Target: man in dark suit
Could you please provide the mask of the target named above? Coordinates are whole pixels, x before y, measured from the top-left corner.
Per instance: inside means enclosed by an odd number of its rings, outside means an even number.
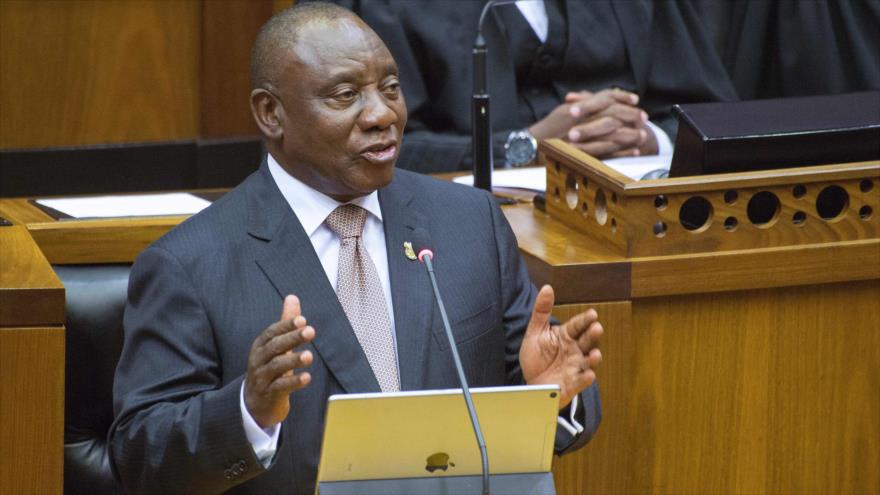
[[[393,58],[377,36],[352,13],[331,4],[306,4],[284,11],[264,25],[253,50],[251,107],[270,154],[262,166],[239,186],[143,251],[132,270],[125,320],[125,343],[114,386],[116,418],[109,437],[114,471],[127,491],[139,493],[313,493],[327,397],[338,393],[447,388],[459,386],[425,269],[408,256],[404,244],[431,246],[436,254],[435,266],[467,377],[473,386],[552,383],[561,386],[557,452],[566,452],[584,445],[601,419],[594,370],[601,360],[597,342],[603,331],[592,309],[558,326],[549,320],[554,296],[548,285],[538,292],[530,283],[510,227],[489,194],[394,168],[407,115]],[[366,305],[351,306],[351,271],[364,274],[364,284],[377,299]],[[356,234],[341,233],[338,211],[362,221]],[[352,246],[358,262],[344,256]]]
[[[678,126],[671,112],[672,104],[736,99],[735,91],[693,7],[689,3],[660,0],[533,0],[495,7],[486,15],[483,32],[488,50],[488,84],[496,166],[518,159],[506,153],[505,144],[532,141],[522,134],[525,130],[538,140],[560,137],[599,159],[670,152]],[[398,167],[428,173],[470,169],[471,102],[473,74],[471,51],[476,37],[478,20],[487,0],[434,0],[427,2],[404,0],[333,0],[360,15],[386,43],[399,66],[402,84],[406,91],[410,123]]]

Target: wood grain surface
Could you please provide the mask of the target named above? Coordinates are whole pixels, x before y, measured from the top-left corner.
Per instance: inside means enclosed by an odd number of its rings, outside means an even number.
[[[0,141],[1,148],[28,148],[118,142],[149,141],[195,138],[199,131],[199,38],[201,32],[199,2],[187,0],[148,1],[144,0],[111,1],[93,0],[61,1],[3,0],[0,4]]]
[[[64,379],[65,345],[65,334],[63,326],[18,328],[0,326],[0,420],[0,458],[4,459],[0,464],[0,495],[41,494],[62,494],[63,488]]]
[[[137,255],[151,243],[163,235],[186,218],[181,216],[165,216],[159,217],[89,220],[37,223],[28,225],[30,233],[52,264],[109,263],[118,263],[133,262]]]
[[[540,144],[547,171],[546,211],[553,217],[624,256],[655,256],[767,248],[817,243],[877,239],[880,233],[880,161],[850,163],[787,169],[645,181],[631,181],[603,163],[559,140],[549,140]]]
[[[624,445],[630,445],[635,442],[634,431],[629,431],[625,422],[614,419],[624,417],[632,402],[626,397],[614,391],[631,390],[634,377],[630,366],[635,351],[632,346],[634,339],[632,321],[632,308],[630,302],[561,305],[554,307],[553,315],[561,321],[565,321],[577,314],[590,308],[595,309],[603,326],[604,334],[600,346],[603,356],[603,362],[597,373],[602,406],[602,421],[598,432],[585,449],[560,457],[553,457],[553,471],[558,494],[602,493],[593,490],[597,487],[609,486],[601,481],[587,479],[595,474],[614,471],[617,459],[607,454]]]
[[[25,225],[32,223],[49,222],[54,222],[55,220],[43,211],[33,205],[26,198],[4,198],[0,200],[0,215],[10,221],[14,224]]]
[[[255,135],[260,134],[251,115],[249,103],[251,90],[250,75],[250,53],[253,42],[260,27],[272,16],[274,8],[281,6],[272,0],[211,0],[201,2],[201,24],[200,135],[204,138]]]
[[[607,328],[602,345],[604,360],[599,376],[604,412],[599,435],[583,450],[556,460],[554,469],[559,493],[646,494],[796,493],[801,494],[875,494],[880,492],[880,304],[880,281],[876,280],[632,300],[630,326],[614,325],[614,310],[600,310]],[[569,313],[587,306],[565,308]]]
[[[40,249],[23,226],[0,227],[0,286],[0,326],[62,325],[64,321],[64,288]]]

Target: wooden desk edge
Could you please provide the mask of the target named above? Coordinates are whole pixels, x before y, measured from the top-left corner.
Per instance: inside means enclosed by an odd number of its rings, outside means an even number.
[[[524,259],[536,284],[551,283],[556,290],[558,303],[628,300],[633,298],[826,283],[880,278],[880,239],[696,254],[634,258],[628,258],[610,253],[588,237],[569,229],[558,229],[571,239],[571,244],[578,246],[573,256],[550,257],[542,251],[543,237],[520,243]],[[176,216],[143,218],[30,223],[26,226],[51,264],[101,263],[131,263],[142,250],[187,217]],[[546,223],[554,220],[530,214],[531,208],[524,204],[505,208],[517,235],[541,236]],[[579,253],[591,253],[590,259],[582,259]],[[535,223],[524,227],[523,221]]]

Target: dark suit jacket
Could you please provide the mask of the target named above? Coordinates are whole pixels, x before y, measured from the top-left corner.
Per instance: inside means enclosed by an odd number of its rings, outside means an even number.
[[[485,0],[333,0],[359,14],[385,42],[397,62],[409,114],[408,128],[398,167],[423,172],[435,172],[468,169],[472,166],[470,146],[472,80],[473,76],[471,50],[476,37],[478,19]],[[622,37],[635,87],[630,89],[640,95],[640,104],[649,114],[652,120],[663,128],[674,142],[677,124],[670,111],[674,103],[735,100],[736,93],[693,7],[688,3],[663,0],[612,0],[611,5]],[[494,9],[486,18],[484,35],[489,52],[488,69],[494,147],[497,165],[503,164],[503,145],[510,131],[526,128],[533,123],[524,120],[518,109],[521,104],[508,41],[510,36],[496,9],[517,9],[512,4]],[[594,43],[588,30],[580,28],[596,0],[564,0],[562,6],[566,20],[566,45],[559,78],[553,82],[560,102],[568,91],[593,90],[606,89],[586,86],[592,68],[581,47]]]
[[[142,493],[200,493],[230,490],[243,493],[313,493],[327,397],[335,393],[378,392],[379,387],[307,236],[264,165],[238,187],[143,251],[133,267],[125,316],[125,342],[114,385],[116,419],[110,434],[113,468],[127,490]],[[470,385],[481,386],[522,383],[517,354],[535,295],[511,229],[488,193],[403,171],[397,171],[391,184],[378,192],[384,218],[402,390],[454,388],[458,385],[427,275],[421,265],[404,257],[403,242],[433,246],[437,276]],[[279,318],[283,295],[298,294],[305,315],[318,334],[313,344],[312,384],[291,396],[292,409],[281,430],[278,451],[268,472],[259,464],[245,435],[238,400],[249,350],[257,334]],[[582,446],[597,428],[600,416],[596,386],[582,393],[588,431],[574,439],[560,429],[556,444],[560,452]]]

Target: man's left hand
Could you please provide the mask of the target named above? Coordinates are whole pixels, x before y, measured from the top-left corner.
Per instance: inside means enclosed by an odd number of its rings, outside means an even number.
[[[598,346],[603,330],[595,310],[590,309],[573,317],[562,325],[550,325],[550,316],[554,301],[554,293],[552,287],[545,285],[540,290],[537,296],[530,321],[525,333],[519,356],[521,368],[527,384],[558,384],[561,392],[559,405],[561,409],[569,404],[574,396],[590,386],[596,379],[595,371],[603,359]]]

